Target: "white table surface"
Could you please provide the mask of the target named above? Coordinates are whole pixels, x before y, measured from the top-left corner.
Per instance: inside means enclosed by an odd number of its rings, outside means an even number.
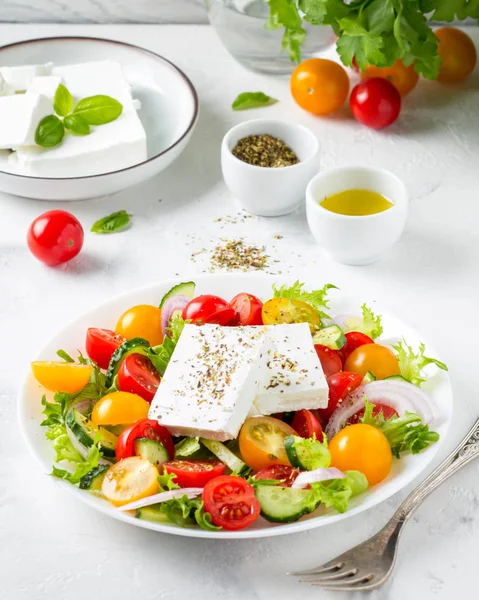
[[[389,307],[425,334],[449,366],[455,394],[455,419],[442,456],[451,449],[478,415],[478,326],[479,258],[478,230],[479,74],[477,70],[466,86],[453,89],[425,82],[407,99],[399,122],[386,132],[376,133],[341,115],[320,119],[308,115],[295,106],[288,92],[288,81],[253,74],[234,63],[207,26],[7,26],[0,26],[2,44],[31,37],[72,34],[105,36],[139,44],[169,57],[188,73],[200,93],[201,117],[190,147],[167,172],[142,186],[110,197],[72,204],[50,203],[0,196],[0,419],[0,598],[7,600],[81,600],[92,596],[111,599],[213,599],[304,600],[354,597],[326,593],[286,577],[285,572],[320,564],[375,532],[389,517],[406,492],[371,511],[338,524],[296,535],[260,540],[213,542],[156,534],[108,519],[61,492],[52,479],[42,473],[20,436],[16,418],[16,395],[22,372],[41,344],[78,314],[124,290],[178,274],[187,279],[208,268],[208,251],[191,262],[191,254],[203,248],[210,250],[219,237],[239,238],[265,245],[276,262],[272,270],[304,277],[316,276],[319,285],[330,280],[347,291],[362,293]],[[291,119],[311,127],[323,142],[323,167],[350,164],[373,164],[391,169],[406,181],[411,195],[410,220],[404,237],[389,256],[375,265],[359,268],[338,265],[323,257],[308,232],[303,211],[277,219],[254,219],[228,224],[214,219],[239,212],[220,178],[219,143],[226,130],[236,122],[261,115]],[[472,597],[476,588],[479,517],[478,465],[472,464],[436,492],[415,515],[404,533],[394,578],[370,598],[391,600]],[[45,268],[30,255],[25,242],[26,229],[33,218],[52,207],[72,210],[87,229],[94,220],[122,207],[135,214],[131,230],[111,237],[86,235],[84,250],[76,260],[58,269]],[[239,92],[260,89],[282,100],[275,107],[245,113],[232,113],[230,103]]]

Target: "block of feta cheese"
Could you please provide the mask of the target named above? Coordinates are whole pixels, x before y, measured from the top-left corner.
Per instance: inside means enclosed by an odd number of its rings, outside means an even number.
[[[267,415],[285,411],[294,411],[302,409],[323,408],[328,405],[328,385],[319,359],[315,351],[308,323],[277,325],[267,327],[265,348],[263,354],[263,376],[257,392],[254,406],[259,414]]]
[[[58,87],[63,81],[61,76],[55,75],[50,75],[48,76],[37,76],[33,78],[28,87],[26,91],[27,94],[31,94],[34,93],[43,95],[47,97],[52,101],[55,95],[56,91]]]
[[[18,92],[25,92],[29,86],[34,77],[39,76],[49,76],[52,70],[53,64],[52,62],[41,65],[27,65],[8,67],[9,66],[0,67],[0,74],[3,78],[5,91],[8,94],[14,94]]]
[[[243,423],[247,417],[255,397],[262,371],[262,357],[264,342],[264,328],[205,326],[186,325],[150,407],[149,416],[168,428],[173,435],[200,436],[221,441],[236,438]]]
[[[0,149],[11,149],[20,146],[35,144],[35,132],[39,122],[46,116],[52,113],[52,105],[51,100],[44,96],[39,94],[16,94],[14,95],[0,96]]]

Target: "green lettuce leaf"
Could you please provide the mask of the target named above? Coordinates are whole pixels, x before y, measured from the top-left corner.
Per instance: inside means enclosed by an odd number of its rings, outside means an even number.
[[[447,371],[448,369],[446,365],[437,359],[431,358],[424,355],[425,350],[425,346],[422,342],[417,353],[415,353],[412,347],[403,340],[393,347],[397,354],[400,372],[403,377],[416,386],[420,386],[425,380],[422,376],[422,370],[427,366],[431,364],[436,365],[439,369]]]
[[[328,481],[312,483],[311,488],[315,494],[316,501],[321,502],[327,507],[333,507],[337,512],[344,513],[347,509],[350,498],[364,492],[368,487],[368,482],[364,474],[358,471],[345,471],[346,478],[342,479],[336,479]]]
[[[222,529],[213,524],[211,514],[204,510],[204,504],[201,498],[189,499],[186,495],[179,498],[175,498],[154,506],[156,510],[164,514],[169,521],[179,526],[184,527],[190,525],[197,524],[202,528],[209,531],[216,531]]]
[[[70,471],[53,467],[52,475],[65,480],[73,484],[78,484],[83,477],[85,475],[93,469],[98,466],[102,454],[99,448],[99,441],[88,449],[87,455],[84,459],[77,453],[78,458],[69,457],[69,458],[64,457],[64,459],[74,463],[74,470]],[[57,458],[55,462],[59,462]]]
[[[330,289],[338,289],[334,284],[327,284],[320,289],[309,292],[304,290],[304,283],[297,281],[291,286],[284,285],[278,288],[277,286],[273,285],[273,298],[285,298],[302,301],[309,304],[318,311],[320,318],[329,318],[329,316],[323,309],[327,310],[329,306],[329,302],[327,299],[327,294]]]
[[[383,327],[381,321],[381,316],[377,315],[364,303],[361,308],[362,310],[362,320],[358,318],[351,318],[346,321],[346,331],[356,331],[364,333],[373,339],[376,339],[382,335],[383,331]]]
[[[187,324],[187,321],[183,320],[179,314],[175,314],[170,322],[168,330],[168,335],[164,337],[163,343],[160,345],[154,346],[147,351],[147,355],[155,368],[161,376],[163,376],[183,330],[185,325]]]
[[[180,486],[176,484],[174,480],[177,478],[176,474],[164,472],[158,476],[159,490],[160,492],[169,491],[176,489],[180,489]]]

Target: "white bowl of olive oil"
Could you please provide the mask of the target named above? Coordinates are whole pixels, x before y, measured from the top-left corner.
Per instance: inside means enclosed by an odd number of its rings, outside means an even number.
[[[375,262],[381,258],[390,247],[398,241],[406,225],[409,201],[406,186],[397,176],[386,170],[370,167],[342,167],[318,173],[309,183],[306,192],[306,204],[308,224],[313,235],[321,247],[337,262],[350,265],[365,265]]]

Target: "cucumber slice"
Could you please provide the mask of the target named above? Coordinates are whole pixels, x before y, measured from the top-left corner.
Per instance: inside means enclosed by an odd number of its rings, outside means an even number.
[[[160,303],[159,307],[162,308],[165,302],[171,297],[177,295],[183,295],[193,299],[195,292],[195,288],[196,286],[194,282],[184,282],[186,283],[181,283],[175,286],[168,291],[163,297]]]
[[[200,442],[209,450],[232,471],[238,474],[240,474],[248,469],[247,465],[221,442],[215,440],[211,440],[200,438]]]
[[[140,338],[134,338],[125,342],[115,350],[111,358],[106,374],[106,388],[110,387],[113,383],[114,379],[118,372],[120,366],[123,361],[129,354],[136,353],[146,355],[146,351],[150,346],[147,340]]]
[[[178,442],[175,446],[175,457],[188,457],[192,455],[201,449],[201,446],[198,438],[186,438]]]
[[[401,381],[406,383],[410,383],[411,382],[401,375],[395,375],[391,376],[384,378],[384,381],[391,380]]]
[[[331,349],[338,350],[342,348],[346,343],[346,338],[341,328],[337,325],[332,325],[316,331],[313,336],[313,343],[323,345]]]
[[[134,442],[134,451],[135,455],[140,456],[150,462],[157,467],[169,460],[169,456],[167,451],[163,445],[158,441],[145,438],[137,438]]]
[[[65,420],[66,425],[81,444],[88,448],[94,444],[99,436],[100,444],[100,449],[106,458],[115,457],[116,444],[118,437],[103,427],[98,427],[94,424],[86,417],[73,407],[67,414]]]
[[[151,521],[161,523],[170,523],[170,522],[166,514],[162,512],[157,508],[153,506],[149,506],[138,509],[135,516],[139,519]]]
[[[368,371],[364,377],[362,383],[363,384],[367,384],[377,380],[376,379],[375,375],[372,372]]]
[[[264,485],[258,485],[256,489],[256,496],[260,504],[262,516],[270,522],[280,522],[284,523],[296,521],[304,515],[313,512],[320,503],[316,498],[312,490],[300,489],[295,489],[287,487]]]
[[[80,481],[79,488],[92,491],[101,491],[102,484],[105,474],[109,467],[106,465],[98,465],[82,477]]]
[[[287,456],[291,466],[310,471],[320,468],[326,468],[330,466],[331,458],[329,451],[323,443],[311,438],[308,439],[297,436],[289,436],[285,438],[284,444]]]

